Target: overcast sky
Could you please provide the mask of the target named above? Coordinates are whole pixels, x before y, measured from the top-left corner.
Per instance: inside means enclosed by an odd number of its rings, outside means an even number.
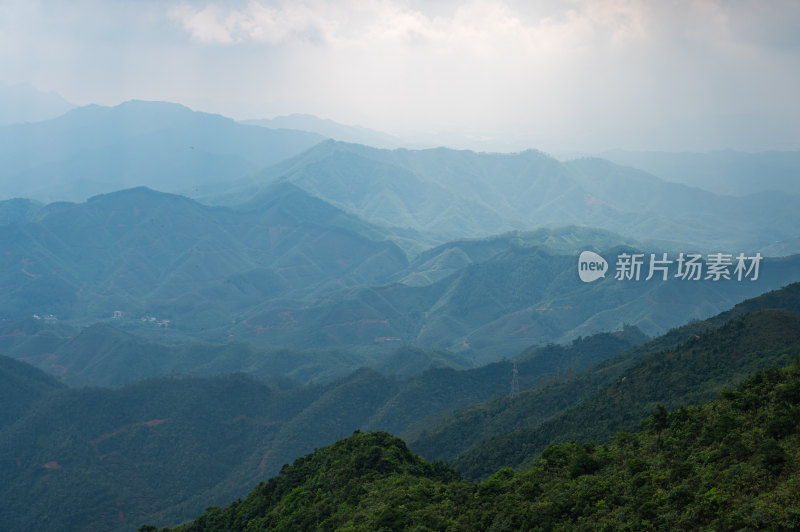
[[[73,103],[113,105],[129,99],[168,100],[239,119],[264,118],[299,112],[381,130],[406,138],[503,149],[537,148],[557,152],[590,152],[613,148],[676,150],[800,148],[800,1],[796,0],[632,0],[460,1],[424,2],[393,0],[296,1],[0,0],[0,83],[29,83],[41,90],[57,92]]]

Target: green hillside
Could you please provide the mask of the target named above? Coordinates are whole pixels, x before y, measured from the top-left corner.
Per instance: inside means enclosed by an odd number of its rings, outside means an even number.
[[[165,377],[135,382],[116,388],[64,388],[47,376],[39,393],[18,396],[15,416],[0,431],[0,529],[127,529],[151,518],[175,524],[197,513],[212,503],[219,504],[243,495],[256,481],[278,473],[282,465],[316,448],[331,443],[354,430],[376,428],[401,432],[409,423],[508,392],[512,363],[506,361],[464,371],[434,367],[408,377],[384,375],[366,368],[327,383],[300,387],[274,376],[268,383],[241,375],[206,377]],[[568,364],[583,368],[597,358],[609,358],[643,339],[637,330],[595,336],[566,347],[552,346],[529,352],[518,364],[528,375],[546,376]],[[130,374],[141,366],[169,356],[169,347],[151,345],[120,331],[106,331],[107,326],[97,326],[75,338],[73,355],[79,364],[82,352],[101,358],[122,356],[131,360]],[[302,353],[277,351],[262,359],[254,352],[251,359],[278,374],[304,358]],[[197,346],[186,352],[186,357],[223,357],[212,346]],[[77,349],[95,335],[117,354],[104,354],[100,346]],[[8,361],[28,374],[39,375],[39,371],[18,361]],[[416,351],[422,360],[436,360],[441,354]],[[536,377],[520,381],[521,389],[536,385]],[[392,358],[405,358],[410,350],[401,347]],[[321,364],[334,353],[317,353]],[[145,354],[144,360],[135,364],[137,351]]]
[[[624,377],[627,384],[635,381],[634,376],[627,373],[637,367],[654,372],[648,364],[667,353],[687,353],[685,347],[705,335],[749,314],[771,309],[780,309],[800,316],[800,282],[748,300],[714,317],[675,328],[666,334],[597,364],[586,371],[563,376],[545,385],[523,392],[512,400],[501,398],[454,412],[450,416],[414,423],[403,433],[412,448],[424,457],[451,460],[464,453],[458,460],[488,461],[497,447],[495,439],[516,441],[507,448],[523,448],[527,437],[540,438],[530,450],[534,455],[553,438],[579,437],[581,430],[595,430],[594,420],[605,420],[608,426],[602,435],[586,434],[580,437],[600,439],[617,430],[628,429],[642,417],[642,408],[649,408],[647,400],[641,405],[642,397],[625,395],[626,401],[614,407],[613,412],[627,415],[627,425],[617,420],[607,420],[588,400],[602,396]],[[732,365],[724,366],[728,372],[726,383],[734,382],[749,371],[760,368],[760,364],[778,364],[785,360],[785,352],[778,350],[768,351],[762,360],[763,352],[752,348],[739,362],[743,367]],[[694,395],[719,387],[720,383],[713,381],[709,368],[714,364],[724,363],[724,359],[713,357],[706,360],[708,372],[701,372],[675,388],[684,391],[683,399],[699,400]],[[769,312],[760,318],[767,324],[793,326],[793,315]],[[498,461],[482,469],[477,475],[486,475],[503,466],[515,462],[509,457],[494,456]],[[758,337],[760,331],[752,329],[736,332]],[[775,338],[779,339],[792,332],[778,329]],[[526,379],[525,366],[520,366],[520,379]],[[669,397],[665,395],[656,399],[666,404]],[[542,426],[548,427],[548,434],[538,432]],[[681,370],[681,363],[676,363],[676,371]],[[584,409],[592,410],[592,414],[585,414]],[[521,449],[519,456],[528,456]],[[735,332],[727,329],[726,335]],[[693,384],[686,390],[687,383]]]
[[[738,318],[719,328],[703,333],[674,349],[662,352],[628,369],[617,379],[588,399],[534,426],[490,438],[456,458],[452,463],[470,478],[484,477],[504,466],[517,467],[552,443],[566,441],[603,441],[615,432],[636,428],[639,420],[658,403],[674,409],[680,405],[697,404],[715,396],[723,387],[733,385],[754,371],[787,364],[800,355],[800,316],[783,311],[767,310]]]
[[[48,374],[29,365],[4,356],[0,356],[0,406],[0,429],[14,422],[21,417],[34,402],[48,393],[64,388],[64,385]]]
[[[796,281],[800,276],[800,256],[764,260],[758,282],[728,281],[721,283],[705,280],[688,282],[673,278],[663,281],[658,277],[647,281],[617,281],[611,275],[594,283],[582,283],[576,275],[576,253],[559,252],[538,243],[533,244],[508,238],[506,248],[493,241],[464,247],[479,257],[482,252],[499,251],[488,259],[471,262],[467,253],[461,253],[459,243],[452,246],[450,256],[461,256],[449,264],[445,258],[439,264],[455,271],[435,282],[348,288],[332,294],[327,298],[298,308],[279,302],[268,302],[244,324],[236,324],[232,329],[237,336],[282,345],[313,347],[325,345],[372,344],[375,338],[398,338],[405,343],[428,348],[446,349],[472,355],[482,364],[518,352],[533,343],[561,342],[602,331],[617,330],[626,324],[635,325],[650,336],[657,336],[692,319],[705,319],[749,298]],[[624,251],[635,252],[636,248],[614,247],[607,250],[598,250],[602,256],[613,257]],[[574,236],[580,242],[580,231]]]
[[[18,223],[0,228],[0,242],[5,252],[0,260],[0,312],[7,318],[37,315],[85,321],[110,318],[115,314],[134,323],[149,316],[172,328],[192,333],[224,327],[243,319],[243,313],[267,300],[282,297],[298,298],[347,286],[379,283],[408,264],[404,253],[378,230],[288,185],[273,188],[269,200],[250,210],[205,207],[186,198],[140,188],[97,197],[83,204],[51,204],[38,213],[38,222]]]
[[[604,445],[569,443],[549,447],[527,469],[517,472],[505,468],[479,484],[460,481],[454,471],[437,463],[426,463],[409,452],[403,441],[383,433],[358,433],[304,457],[226,508],[210,508],[195,520],[174,530],[189,531],[283,530],[513,530],[763,529],[787,530],[800,527],[800,430],[800,364],[781,370],[770,368],[751,377],[734,390],[726,389],[718,400],[669,412],[660,404],[638,433],[620,433]],[[148,525],[140,531],[157,530]]]
[[[449,416],[452,410],[495,397],[504,397],[473,410],[488,414],[464,432],[441,431],[437,451],[458,454],[463,444],[471,445],[515,425],[556,428],[528,441],[515,439],[526,430],[495,438],[492,448],[481,444],[458,458],[468,476],[478,476],[486,468],[521,463],[536,456],[550,442],[573,438],[601,441],[617,430],[629,428],[658,404],[679,405],[684,401],[699,402],[754,370],[784,363],[797,354],[800,343],[800,318],[790,312],[757,308],[797,305],[798,284],[747,302],[711,320],[692,324],[632,349],[643,337],[635,328],[583,338],[565,346],[552,345],[526,351],[516,358],[521,392],[510,400],[511,360],[462,371],[434,367],[409,377],[383,375],[365,368],[328,383],[299,387],[279,377],[271,384],[241,375],[209,377],[164,377],[131,383],[117,388],[44,389],[21,404],[17,414],[0,432],[0,529],[29,530],[49,529],[128,530],[146,522],[174,524],[196,515],[210,504],[224,504],[244,495],[252,485],[279,472],[282,465],[356,430],[388,430],[420,435],[412,448],[421,444],[432,421],[454,419],[460,423],[469,417]],[[108,336],[101,326],[94,330],[107,345],[135,345],[138,340],[119,330]],[[276,352],[273,359],[278,365],[282,354],[290,360],[293,354]],[[570,407],[583,399],[586,412]],[[418,353],[424,361],[442,355]],[[560,423],[549,423],[547,418],[559,414]],[[77,335],[75,346],[86,340]]]
[[[410,373],[413,363],[385,358],[402,346],[439,351],[442,365],[463,368],[508,358],[533,344],[569,342],[578,337],[634,325],[653,337],[689,320],[704,319],[766,289],[778,287],[800,277],[800,256],[764,259],[758,282],[660,280],[620,282],[610,277],[594,283],[582,283],[575,274],[576,255],[558,250],[577,249],[596,232],[579,228],[514,234],[481,241],[456,242],[432,250],[410,264],[391,242],[371,240],[370,226],[360,227],[340,211],[311,208],[318,202],[292,187],[276,190],[275,203],[262,207],[276,219],[294,218],[297,229],[273,246],[243,232],[229,238],[229,228],[213,226],[201,237],[202,219],[180,233],[206,239],[216,232],[221,238],[212,245],[225,250],[225,260],[202,258],[193,240],[151,245],[137,224],[104,231],[124,235],[125,249],[111,261],[102,250],[86,249],[78,257],[64,245],[55,254],[42,247],[21,256],[31,262],[22,272],[16,264],[5,271],[9,284],[0,289],[0,304],[21,317],[0,322],[0,352],[25,360],[74,384],[116,385],[136,379],[177,372],[203,375],[241,371],[263,376],[279,373],[303,382],[340,377],[363,365],[399,375]],[[396,282],[364,286],[372,279],[409,278],[435,262],[447,267],[446,255],[463,258],[440,280],[415,286]],[[57,312],[59,292],[48,282],[65,278],[72,265],[86,279],[63,290],[63,315]],[[610,257],[630,248],[612,248],[601,252]],[[186,200],[187,211],[208,209]],[[286,265],[294,260],[304,261],[295,268]],[[338,229],[349,223],[355,224],[352,230]],[[47,269],[58,261],[61,271]],[[435,363],[420,361],[421,369]],[[41,265],[45,253],[53,257]]]
[[[597,249],[609,249],[618,245],[640,246],[643,244],[611,232],[588,227],[570,226],[551,229],[545,228],[529,231],[516,231],[501,235],[477,239],[466,239],[451,241],[424,251],[415,257],[406,269],[398,274],[398,280],[412,286],[430,284],[466,267],[467,265],[485,262],[515,247],[527,247],[540,246],[548,249],[557,254],[575,254],[589,247]]]
[[[116,386],[137,380],[162,375],[186,374],[204,376],[241,372],[260,377],[286,377],[299,383],[326,382],[342,377],[360,367],[366,366],[400,378],[417,374],[434,367],[464,370],[476,366],[473,359],[449,351],[414,348],[397,341],[388,341],[368,351],[333,347],[308,349],[295,349],[264,347],[233,339],[223,343],[200,342],[189,339],[178,344],[141,335],[141,328],[124,330],[125,320],[110,320],[92,325],[80,331],[65,327],[58,321],[27,319],[0,323],[0,348],[10,356],[24,360],[58,377],[61,381],[70,385]],[[564,349],[554,345],[542,350],[536,369],[532,363],[522,362],[536,375],[550,374],[567,368],[580,369],[595,361],[592,357],[606,358],[642,341],[643,335],[637,332],[615,336],[601,334],[582,344],[584,349]],[[510,373],[510,362],[489,366],[503,369],[489,371],[492,389],[503,387]],[[453,376],[455,389],[461,390],[460,371]],[[476,397],[488,398],[480,385],[476,390]],[[614,338],[605,345],[597,338]]]
[[[231,477],[239,478],[240,485],[258,480],[261,458],[280,427],[315,399],[316,390],[277,391],[251,378],[239,375],[207,379],[165,378],[140,382],[116,390],[93,388],[58,390],[39,399],[17,422],[0,432],[0,471],[2,475],[2,509],[0,513],[0,530],[109,530],[127,526],[168,506],[177,506],[172,515],[180,514],[182,505],[202,494],[205,500],[225,501],[230,495],[217,485]],[[190,505],[187,515],[197,511],[198,505]]]
[[[458,371],[445,367],[431,369],[413,376],[405,381],[396,395],[378,410],[365,428],[400,433],[406,430],[409,426],[426,425],[423,421],[432,416],[441,418],[456,409],[471,404],[483,402],[493,397],[506,397],[510,394],[514,363],[510,359],[467,370]],[[646,337],[636,328],[627,328],[615,333],[600,333],[589,337],[578,339],[567,345],[551,345],[529,349],[520,353],[515,360],[520,378],[518,384],[520,390],[535,388],[547,379],[563,373],[584,370],[599,361],[609,359],[645,341]],[[448,444],[456,444],[462,438],[456,438]]]
[[[244,342],[232,341],[222,344],[188,341],[178,344],[170,344],[154,341],[116,328],[106,323],[99,323],[88,327],[73,337],[59,339],[55,345],[42,342],[49,350],[26,355],[24,360],[56,375],[62,381],[72,386],[115,386],[150,377],[175,374],[205,376],[243,372],[259,377],[285,377],[300,383],[331,381],[372,362],[367,356],[350,351],[334,348],[310,350],[297,350],[274,348],[260,348]],[[30,352],[32,348],[25,342],[11,353],[16,355],[23,352]],[[438,359],[442,365],[450,365],[452,357],[443,356]]]

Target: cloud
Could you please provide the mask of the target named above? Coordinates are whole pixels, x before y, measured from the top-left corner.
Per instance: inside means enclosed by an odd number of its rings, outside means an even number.
[[[296,42],[315,42],[320,44],[367,48],[390,45],[424,45],[437,54],[460,50],[486,55],[512,48],[522,53],[546,50],[567,50],[595,46],[601,38],[615,45],[644,37],[645,9],[640,1],[592,1],[575,4],[552,17],[532,18],[508,3],[479,0],[457,4],[448,13],[436,15],[390,0],[363,0],[358,2],[288,2],[278,5],[252,1],[243,6],[230,6],[224,3],[210,3],[200,7],[186,3],[170,8],[169,17],[176,21],[198,42],[228,45],[250,43],[275,45]]]
[[[138,0],[134,2],[103,2],[99,0],[0,0],[0,82],[31,82],[40,88],[59,91],[77,103],[115,103],[128,98],[168,99],[240,118],[302,112],[401,133],[413,130],[451,130],[478,137],[556,139],[570,144],[590,135],[610,143],[615,131],[642,132],[648,127],[717,115],[754,114],[800,118],[795,96],[800,90],[800,4],[795,0],[505,0],[175,0]]]
[[[273,7],[265,3],[250,2],[243,8],[231,8],[224,4],[210,4],[198,9],[191,4],[182,4],[169,9],[169,17],[181,24],[195,40],[202,43],[231,44],[252,42],[276,45],[293,41],[303,41],[323,43],[327,41],[333,30],[331,23],[312,7],[303,3],[287,3],[279,7]]]

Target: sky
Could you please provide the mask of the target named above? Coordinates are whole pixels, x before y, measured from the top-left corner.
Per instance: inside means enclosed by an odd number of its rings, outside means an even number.
[[[705,151],[715,149],[800,149],[800,0],[581,0],[507,1],[323,0],[293,1],[49,0],[0,0],[0,84],[28,83],[43,91],[55,91],[74,104],[114,105],[130,99],[174,101],[195,109],[243,119],[303,113],[384,131],[410,141],[500,151],[533,148],[555,153],[598,153],[608,149]]]

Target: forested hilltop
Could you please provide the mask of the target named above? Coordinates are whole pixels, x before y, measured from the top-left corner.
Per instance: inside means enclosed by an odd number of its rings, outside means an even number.
[[[735,389],[725,389],[717,400],[669,412],[660,405],[635,433],[621,432],[605,444],[567,443],[548,447],[530,468],[519,471],[504,468],[483,482],[471,483],[461,480],[457,472],[440,463],[428,463],[411,453],[402,440],[382,432],[358,433],[295,461],[276,477],[258,485],[247,497],[224,508],[210,508],[193,522],[173,529],[177,531],[291,530],[531,530],[711,529],[716,530],[761,529],[786,530],[800,528],[800,361],[789,367],[758,372]],[[139,531],[156,531],[154,526],[144,526]]]

